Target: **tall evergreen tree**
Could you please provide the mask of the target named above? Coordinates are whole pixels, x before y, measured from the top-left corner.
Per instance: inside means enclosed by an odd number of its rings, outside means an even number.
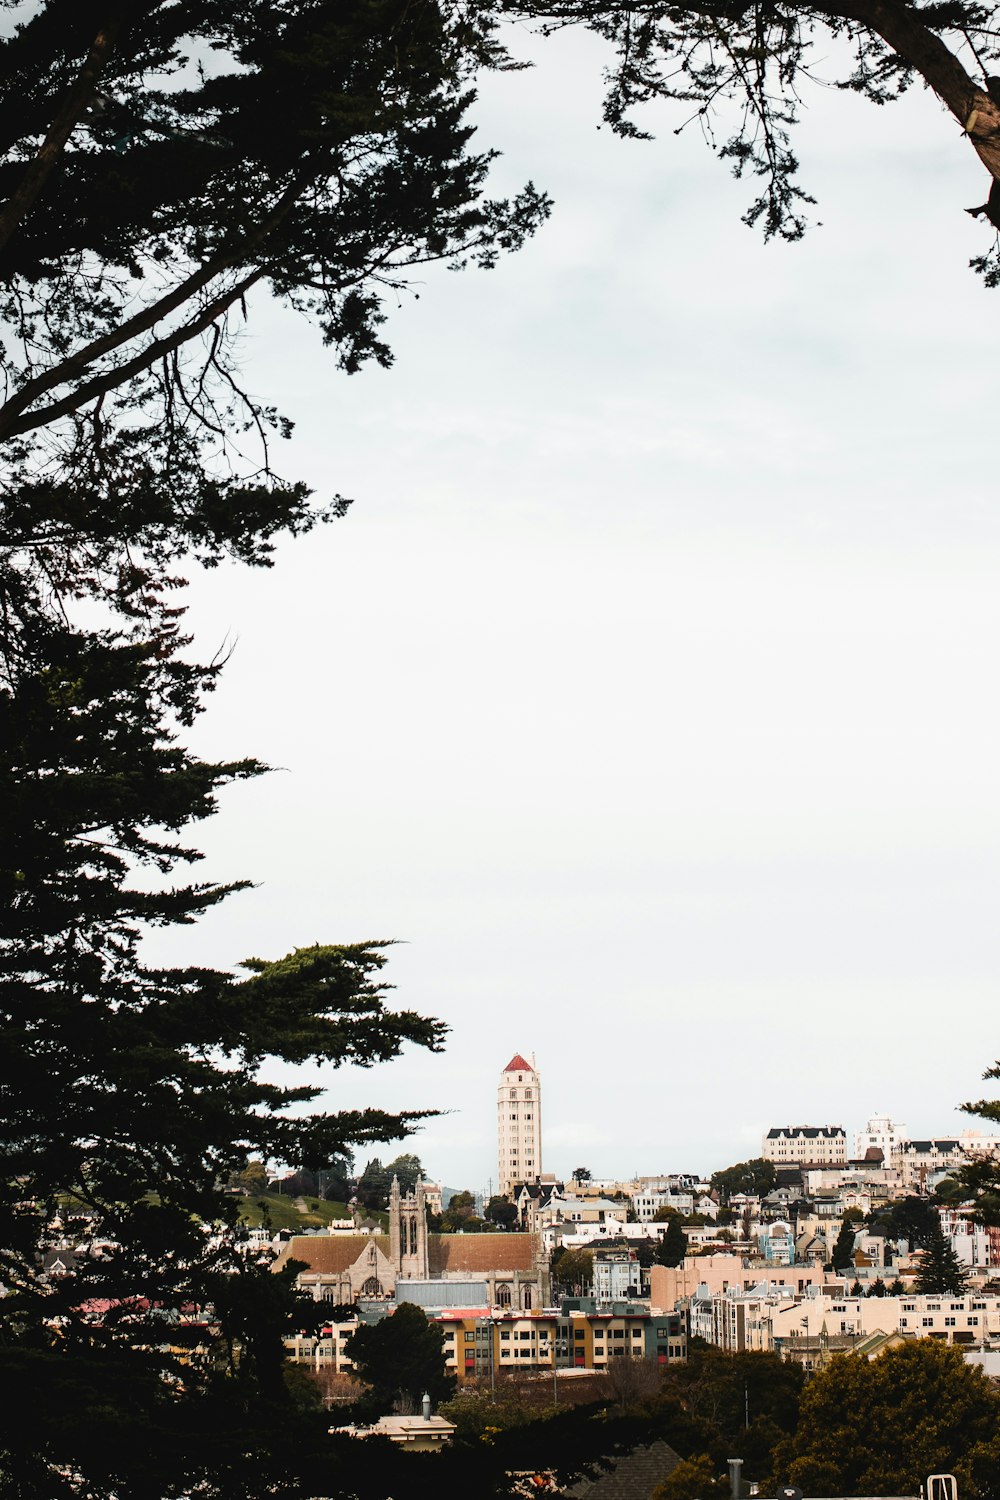
[[[918,1293],[960,1296],[968,1289],[968,1275],[954,1248],[939,1223],[937,1227],[929,1236],[921,1252],[920,1268],[913,1287]]]
[[[681,1265],[687,1253],[688,1243],[680,1216],[675,1213],[668,1219],[665,1231],[659,1238],[654,1254],[654,1259],[657,1264],[669,1267],[676,1267]]]
[[[845,1216],[832,1252],[831,1260],[834,1270],[844,1270],[853,1268],[856,1233],[854,1221]]]

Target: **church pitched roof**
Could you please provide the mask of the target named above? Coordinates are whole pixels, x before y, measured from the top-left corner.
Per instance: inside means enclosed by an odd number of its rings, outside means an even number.
[[[505,1073],[514,1071],[516,1072],[533,1071],[531,1065],[517,1052],[513,1057],[504,1070]]]
[[[489,1272],[532,1271],[539,1238],[535,1234],[519,1232],[499,1232],[475,1234],[428,1234],[428,1274],[434,1279],[456,1274],[481,1274]],[[273,1270],[281,1270],[291,1259],[304,1263],[309,1273],[324,1275],[337,1275],[345,1272],[358,1261],[372,1243],[388,1258],[390,1247],[388,1235],[294,1235],[274,1265]]]
[[[532,1271],[534,1262],[534,1252],[539,1242],[538,1236],[528,1233],[502,1232],[498,1233],[452,1234],[428,1235],[429,1274],[433,1278],[454,1273],[484,1273],[492,1271]]]
[[[309,1272],[329,1275],[345,1272],[358,1261],[373,1241],[382,1255],[389,1256],[389,1237],[385,1235],[338,1234],[293,1236],[272,1268],[279,1271],[291,1260],[304,1262]]]

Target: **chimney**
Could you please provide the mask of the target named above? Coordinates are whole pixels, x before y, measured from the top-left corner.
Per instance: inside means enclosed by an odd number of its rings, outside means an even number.
[[[422,1417],[424,1421],[429,1421],[431,1416],[431,1400],[429,1393],[425,1392],[422,1399]]]

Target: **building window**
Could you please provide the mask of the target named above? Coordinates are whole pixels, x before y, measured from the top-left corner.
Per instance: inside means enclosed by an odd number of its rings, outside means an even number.
[[[978,1326],[979,1320],[977,1316],[970,1315],[967,1319],[967,1324],[971,1327]]]
[[[908,1319],[905,1317],[900,1317],[900,1327],[903,1328],[908,1326]]]
[[[922,1319],[922,1326],[929,1327],[933,1326],[934,1320],[928,1316],[924,1316]]]
[[[944,1323],[947,1328],[949,1326],[954,1327],[956,1324],[956,1318],[953,1316],[945,1316]]]
[[[474,1342],[475,1338],[475,1332],[467,1330],[464,1335],[465,1342]]]

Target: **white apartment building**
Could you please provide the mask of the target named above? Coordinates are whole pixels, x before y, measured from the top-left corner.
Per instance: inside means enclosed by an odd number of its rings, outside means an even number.
[[[863,1160],[870,1149],[877,1149],[881,1151],[885,1165],[889,1166],[895,1151],[902,1142],[907,1139],[908,1132],[905,1124],[893,1121],[889,1115],[875,1115],[868,1120],[864,1128],[855,1134],[854,1155],[855,1160]]]
[[[791,1165],[803,1163],[841,1164],[846,1162],[846,1131],[840,1125],[804,1126],[772,1127],[763,1139],[762,1157],[776,1165]]]
[[[630,1193],[631,1204],[639,1222],[649,1222],[653,1220],[657,1211],[663,1208],[671,1208],[683,1215],[689,1215],[695,1211],[695,1196],[693,1192],[681,1192],[643,1188],[637,1188]],[[712,1206],[717,1210],[717,1204]]]
[[[542,1169],[541,1140],[541,1091],[540,1076],[533,1062],[529,1063],[521,1054],[516,1053],[501,1074],[498,1089],[497,1119],[498,1157],[498,1194],[510,1196],[514,1184],[539,1180]]]

